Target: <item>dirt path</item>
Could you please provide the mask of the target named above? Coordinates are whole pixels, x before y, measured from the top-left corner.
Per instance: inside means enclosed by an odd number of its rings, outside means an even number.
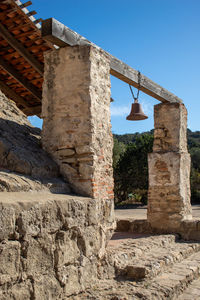
[[[117,219],[146,219],[147,217],[147,208],[145,205],[144,207],[140,207],[133,209],[116,209],[115,212]],[[193,214],[193,218],[197,218],[200,219],[200,205],[193,205],[192,208]]]

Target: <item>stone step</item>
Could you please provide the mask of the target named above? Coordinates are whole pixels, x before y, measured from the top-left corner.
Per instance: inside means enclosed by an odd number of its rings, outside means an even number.
[[[146,279],[139,282],[124,280],[116,280],[112,279],[108,280],[101,280],[95,285],[80,295],[71,299],[76,300],[80,299],[83,300],[89,299],[94,300],[136,300],[140,299],[147,300],[161,300],[165,299],[172,300],[200,299],[200,297],[195,298],[198,292],[200,292],[198,285],[200,282],[200,252],[191,255],[188,259],[184,259],[184,261],[175,263],[172,267],[168,267],[168,269],[153,279]],[[190,296],[189,294],[191,294],[190,298],[185,298]],[[193,280],[198,279],[197,282]],[[188,288],[189,284],[191,286]]]
[[[107,260],[109,266],[114,266],[109,268],[109,273],[108,278],[112,278],[112,274],[119,280],[141,280],[147,278],[153,278],[164,271],[170,266],[177,262],[180,262],[194,253],[200,251],[200,243],[180,241],[176,235],[157,235],[153,236],[135,235],[127,234],[127,238],[121,239],[119,237],[125,237],[125,233],[121,234],[117,233],[113,238],[108,245]]]
[[[199,300],[200,298],[200,278],[199,278],[195,280],[194,280],[190,286],[189,284],[189,286],[183,293],[183,294],[178,297],[177,300]]]
[[[151,292],[151,299],[177,299],[178,296],[183,293],[183,292],[188,286],[194,280],[200,277],[200,252],[199,252],[192,255],[187,259],[181,262],[175,263],[172,268],[171,266],[165,271],[152,280],[147,281],[146,284],[148,285],[147,290]]]

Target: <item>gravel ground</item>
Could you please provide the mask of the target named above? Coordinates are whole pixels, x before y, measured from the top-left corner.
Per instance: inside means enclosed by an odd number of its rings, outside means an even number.
[[[116,209],[115,212],[117,219],[146,219],[147,217],[147,207],[145,206],[141,207],[140,207],[133,209]],[[193,216],[196,220],[196,218],[200,219],[200,205],[193,205],[192,208],[193,214]]]

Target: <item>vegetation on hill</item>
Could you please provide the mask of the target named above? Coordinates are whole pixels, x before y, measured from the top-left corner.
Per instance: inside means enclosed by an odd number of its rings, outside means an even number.
[[[113,163],[115,187],[115,204],[117,205],[130,204],[136,202],[147,203],[148,177],[148,167],[147,154],[152,152],[153,140],[153,129],[150,132],[119,135],[114,135]],[[188,149],[191,155],[191,199],[192,203],[200,203],[200,131],[193,132],[188,129]]]

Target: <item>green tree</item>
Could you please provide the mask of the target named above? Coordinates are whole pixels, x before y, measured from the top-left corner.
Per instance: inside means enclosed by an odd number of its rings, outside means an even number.
[[[137,196],[139,195],[142,202],[147,202],[148,177],[148,161],[147,159],[148,153],[152,152],[153,140],[153,135],[146,134],[142,134],[136,138],[135,142],[128,145],[126,150],[119,160],[114,170],[115,190],[115,197],[116,203],[123,201],[128,199],[129,195],[134,194]]]
[[[199,172],[193,168],[191,170],[191,201],[193,204],[198,203],[200,202],[200,172]]]
[[[126,150],[126,145],[123,143],[118,141],[117,138],[114,137],[113,142],[114,142],[113,149],[113,168],[115,169],[116,166],[119,160],[121,155],[123,155]]]
[[[192,147],[190,150],[191,158],[191,201],[193,204],[196,203],[200,203],[200,144],[198,148],[196,144],[196,147]]]
[[[192,163],[192,167],[197,170],[200,171],[200,146],[199,144],[199,148],[195,147],[190,149],[191,159]]]
[[[153,129],[152,131],[140,134],[139,133],[120,135],[114,135],[114,143],[113,160],[115,187],[115,198],[116,202],[120,202],[129,199],[131,200],[136,198],[145,202],[147,201],[148,173],[147,154],[148,153],[152,152],[153,134]],[[194,203],[200,203],[200,131],[193,132],[188,129],[188,148],[191,155],[191,201]]]

